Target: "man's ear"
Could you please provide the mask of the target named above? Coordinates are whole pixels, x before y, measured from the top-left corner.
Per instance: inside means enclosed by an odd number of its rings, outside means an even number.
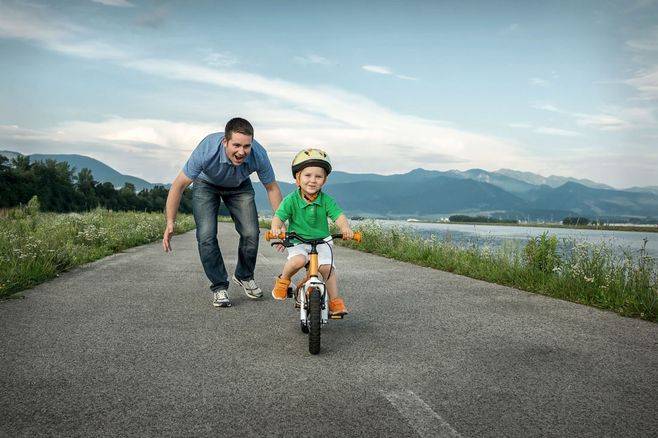
[[[224,136],[221,141],[222,144],[225,148],[227,145],[227,140],[225,136]]]

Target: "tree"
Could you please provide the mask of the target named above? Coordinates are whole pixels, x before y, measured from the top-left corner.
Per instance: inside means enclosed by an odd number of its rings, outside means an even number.
[[[95,188],[97,182],[93,178],[91,170],[87,168],[83,168],[76,177],[76,182],[75,186],[81,196],[81,205],[84,210],[90,210],[97,207],[99,203]]]
[[[584,226],[588,225],[590,221],[588,218],[582,217],[567,217],[562,220],[562,224],[565,225],[569,225]]]

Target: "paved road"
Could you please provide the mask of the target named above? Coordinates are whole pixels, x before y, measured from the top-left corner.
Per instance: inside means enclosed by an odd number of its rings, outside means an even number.
[[[230,436],[234,435],[317,436],[658,436],[658,325],[425,268],[341,248],[337,250],[340,283],[352,313],[347,320],[332,322],[323,331],[323,350],[319,356],[310,356],[290,302],[252,301],[231,285],[234,308],[213,309],[192,233],[174,237],[174,254],[164,255],[159,244],[146,245],[75,270],[25,293],[25,299],[0,302],[0,436],[62,435],[67,436]],[[283,256],[262,243],[256,279],[267,290],[283,262]],[[230,224],[220,224],[220,241],[230,268],[235,265],[237,237]]]

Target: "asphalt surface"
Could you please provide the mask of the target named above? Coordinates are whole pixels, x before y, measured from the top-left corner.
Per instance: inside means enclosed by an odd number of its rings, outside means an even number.
[[[291,301],[275,302],[268,292],[285,259],[266,243],[261,243],[256,279],[267,295],[260,301],[249,300],[235,284],[230,287],[233,308],[214,309],[197,252],[194,232],[173,238],[173,254],[164,254],[159,243],[142,246],[74,270],[25,293],[23,299],[0,301],[0,436],[460,436],[465,437],[488,436],[658,436],[658,325],[582,306],[343,248],[337,248],[338,281],[351,314],[343,321],[332,321],[323,329],[321,355],[311,356]],[[220,224],[219,240],[231,274],[236,260],[237,235],[230,224]]]

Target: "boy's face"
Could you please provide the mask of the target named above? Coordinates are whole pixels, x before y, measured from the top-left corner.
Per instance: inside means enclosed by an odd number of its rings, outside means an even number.
[[[326,177],[325,170],[319,167],[310,166],[303,169],[300,173],[300,187],[304,192],[312,195],[320,191],[320,190],[326,181]]]

